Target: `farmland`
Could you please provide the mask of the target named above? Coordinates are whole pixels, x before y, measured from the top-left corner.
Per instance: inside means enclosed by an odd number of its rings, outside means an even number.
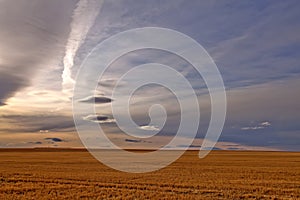
[[[155,172],[140,174],[132,174],[121,172],[111,169],[100,163],[84,150],[59,149],[18,149],[10,150],[1,149],[0,154],[0,199],[300,199],[300,153],[286,152],[225,151],[215,151],[211,153],[204,159],[198,159],[196,151],[188,151],[179,159],[168,167]]]

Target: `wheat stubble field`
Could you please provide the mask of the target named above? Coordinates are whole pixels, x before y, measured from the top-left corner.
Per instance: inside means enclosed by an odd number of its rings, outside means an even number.
[[[173,164],[159,171],[142,174],[131,174],[119,172],[102,165],[87,152],[83,150],[69,150],[39,149],[27,150],[22,149],[18,150],[0,150],[0,199],[300,199],[300,153],[278,152],[214,151],[201,161],[197,156],[198,151],[189,151]]]

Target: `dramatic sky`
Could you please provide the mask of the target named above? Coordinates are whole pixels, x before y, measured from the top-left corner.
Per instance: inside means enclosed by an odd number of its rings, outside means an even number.
[[[39,147],[43,146],[76,147],[82,146],[74,125],[72,110],[72,90],[78,69],[89,52],[99,43],[117,33],[134,28],[147,27],[162,27],[172,29],[186,34],[203,46],[216,63],[223,78],[227,96],[227,115],[223,131],[216,147],[223,149],[255,149],[300,151],[300,2],[296,0],[280,1],[204,1],[182,0],[166,1],[110,0],[106,1],[96,0],[0,0],[0,147]],[[120,76],[137,64],[156,62],[172,66],[186,77],[194,88],[198,98],[201,112],[200,126],[194,146],[198,146],[206,132],[210,117],[210,105],[209,96],[203,80],[187,62],[167,52],[149,49],[132,52],[113,62],[101,80],[97,89],[97,96],[89,96],[78,101],[88,104],[96,101],[96,115],[87,115],[83,120],[100,124],[111,139],[120,146],[141,147],[159,147],[169,141],[176,132],[180,118],[180,113],[177,100],[169,90],[156,85],[143,87],[136,91],[132,98],[131,114],[134,121],[144,130],[153,131],[158,127],[149,125],[148,109],[153,103],[162,105],[167,109],[168,118],[160,134],[152,139],[134,138],[123,133],[117,126],[111,112],[111,91]],[[184,137],[178,147],[185,145]]]

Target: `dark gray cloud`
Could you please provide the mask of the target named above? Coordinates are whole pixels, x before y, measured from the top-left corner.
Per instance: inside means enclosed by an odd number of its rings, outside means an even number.
[[[10,72],[4,72],[4,71],[0,69],[0,106],[6,105],[5,103],[6,99],[13,96],[15,92],[24,87],[25,87],[29,85],[29,81],[24,77],[9,73]]]
[[[64,140],[63,139],[54,137],[55,138],[46,138],[44,139],[52,142],[64,142]]]
[[[43,144],[43,143],[39,141],[34,141],[36,142],[28,142],[28,144],[35,144],[35,145],[39,144]]]
[[[101,121],[105,121],[109,118],[106,116],[96,116],[96,120]]]
[[[115,123],[115,120],[112,118],[108,116],[102,115],[89,115],[83,118],[84,120],[93,122],[98,123],[103,123],[101,124],[107,123],[107,124],[111,123]]]
[[[139,143],[143,141],[142,140],[130,139],[125,139],[125,142],[135,143]]]
[[[191,148],[201,148],[201,145],[177,145],[177,147],[186,148],[186,147]]]
[[[102,96],[91,96],[93,97],[88,97],[84,99],[79,100],[79,102],[90,103],[100,104],[109,103],[113,101],[111,98]]]

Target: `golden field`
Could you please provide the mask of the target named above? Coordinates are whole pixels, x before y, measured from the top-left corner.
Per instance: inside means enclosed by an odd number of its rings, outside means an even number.
[[[0,199],[126,199],[300,199],[300,153],[284,152],[213,151],[204,159],[198,159],[198,151],[188,151],[178,160],[170,166],[155,172],[140,174],[132,174],[116,171],[105,166],[93,158],[88,152],[81,150],[34,149],[30,150],[21,149],[17,150],[1,149],[0,154]]]

